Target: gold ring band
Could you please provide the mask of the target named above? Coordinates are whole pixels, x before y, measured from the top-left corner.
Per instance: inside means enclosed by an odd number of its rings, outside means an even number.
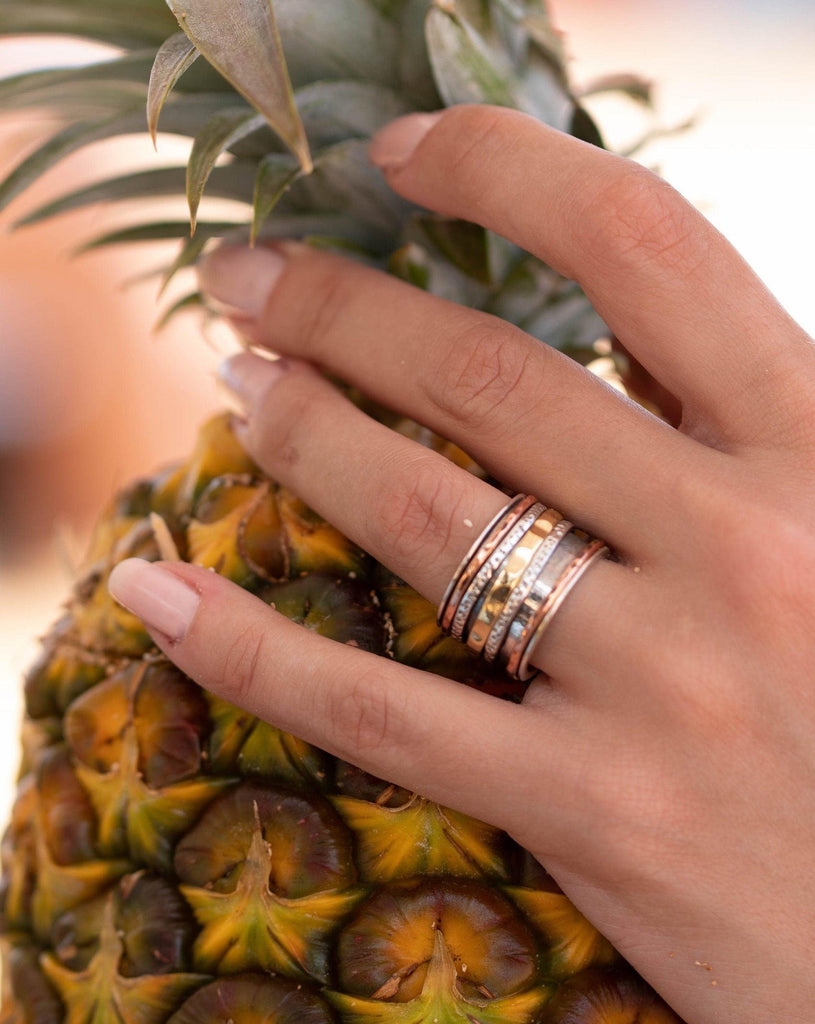
[[[471,547],[460,563],[446,590],[439,607],[437,622],[445,631],[449,631],[459,602],[470,581],[516,521],[516,518],[534,504],[535,498],[518,494],[497,513]]]
[[[449,583],[439,607],[438,622],[441,627],[490,662],[496,661],[517,680],[528,681],[537,673],[530,669],[530,660],[535,647],[567,596],[590,566],[598,559],[611,554],[607,545],[579,530],[560,513],[529,495],[516,495],[489,523],[462,560]]]

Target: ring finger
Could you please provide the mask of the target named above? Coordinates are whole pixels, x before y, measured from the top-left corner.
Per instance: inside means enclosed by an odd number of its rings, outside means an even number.
[[[249,453],[262,468],[294,492],[330,522],[434,603],[438,602],[462,557],[487,523],[506,503],[506,494],[365,415],[308,364],[243,353],[228,360],[222,372],[225,382],[240,398],[247,413],[246,425],[238,429]],[[542,644],[531,662],[560,681],[594,678],[599,673],[608,679],[608,648],[625,642],[618,632],[626,629],[626,621],[645,621],[651,612],[647,583],[621,565],[601,561],[591,571],[591,587],[579,586],[569,600],[570,612],[554,643]],[[617,635],[596,633],[586,628],[612,599],[616,607],[629,607],[634,614],[620,618]]]

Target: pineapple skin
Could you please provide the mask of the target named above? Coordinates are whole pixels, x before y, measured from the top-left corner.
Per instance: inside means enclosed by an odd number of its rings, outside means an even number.
[[[506,699],[519,699],[522,690],[438,631],[432,606],[251,464],[222,415],[206,425],[188,462],[137,484],[118,496],[98,526],[82,576],[27,678],[24,755],[17,801],[2,846],[3,1024],[208,1024],[218,1022],[478,1024],[666,1024],[679,1020],[568,901],[542,867],[499,830],[388,784],[206,693],[163,657],[138,621],[109,597],[106,582],[112,566],[125,557],[161,558],[173,544],[179,557],[223,574],[294,620],[324,636],[448,676]]]

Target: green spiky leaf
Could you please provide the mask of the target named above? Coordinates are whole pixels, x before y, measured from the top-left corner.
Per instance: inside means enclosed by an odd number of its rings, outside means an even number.
[[[653,108],[654,102],[654,84],[652,80],[633,74],[627,73],[625,74],[609,74],[593,81],[580,92],[581,97],[598,95],[608,93],[619,93],[639,103],[648,108]]]
[[[265,118],[244,106],[220,112],[213,117],[196,136],[187,167],[186,189],[191,218],[191,233],[195,234],[198,210],[205,186],[219,156],[233,144],[264,126]]]
[[[195,264],[209,240],[207,234],[202,234],[189,239],[183,244],[178,254],[164,275],[159,292],[159,296],[163,295],[170,283],[178,272]]]
[[[164,311],[154,327],[154,332],[159,333],[164,330],[177,315],[185,311],[196,310],[202,310],[205,306],[204,299],[200,292],[194,292],[183,296],[172,304]]]
[[[281,198],[302,173],[299,165],[295,164],[290,157],[282,154],[269,154],[258,166],[254,190],[253,207],[253,219],[251,231],[251,243],[254,244],[259,232]]]
[[[150,74],[147,99],[147,125],[155,147],[157,144],[157,133],[160,114],[170,93],[185,71],[192,65],[199,55],[199,51],[183,32],[174,34],[165,41],[157,52]]]
[[[189,223],[185,221],[163,221],[137,225],[112,231],[88,241],[77,248],[76,253],[80,254],[111,245],[174,240],[189,237]],[[244,226],[236,222],[214,222],[198,224],[198,234],[208,237],[220,236],[234,231]]]
[[[187,171],[183,165],[142,171],[100,181],[72,191],[34,209],[16,222],[17,227],[34,224],[60,214],[102,202],[138,199],[152,199],[160,197],[181,197],[184,192]],[[215,168],[208,181],[208,194],[217,198],[233,200],[248,203],[252,201],[255,177],[255,163],[248,161],[235,161],[227,167]]]
[[[265,119],[296,156],[304,171],[308,172],[312,165],[308,142],[295,105],[287,67],[273,10],[269,0],[244,0],[239,4],[231,0],[167,0],[183,31],[203,55]]]
[[[166,8],[149,0],[119,0],[114,4],[104,4],[94,0],[71,0],[67,3],[56,0],[25,0],[21,2],[5,1],[0,8],[0,30],[4,35],[41,33],[70,35],[123,47],[159,45],[174,29],[173,20]]]
[[[100,120],[84,120],[72,123],[55,134],[17,165],[0,186],[0,210],[48,170],[70,154],[100,140],[144,131],[143,103],[139,103],[131,109]],[[231,93],[215,93],[184,97],[184,103],[169,103],[165,110],[164,127],[168,132],[190,135],[199,131],[211,116],[229,102]]]
[[[485,103],[510,107],[518,107],[517,92],[511,79],[494,64],[482,39],[466,21],[435,6],[427,15],[426,32],[428,49],[437,85],[446,105],[465,103]]]
[[[387,122],[411,111],[411,106],[395,91],[377,83],[349,79],[314,82],[295,91],[295,97],[298,109],[312,146],[316,150],[350,138],[368,138]]]
[[[68,84],[73,85],[86,82],[111,82],[131,82],[143,85],[154,56],[152,51],[138,51],[119,58],[99,62],[82,67],[74,67],[29,71],[0,80],[0,105],[7,107],[15,106],[23,96],[34,94],[39,98],[43,90]]]

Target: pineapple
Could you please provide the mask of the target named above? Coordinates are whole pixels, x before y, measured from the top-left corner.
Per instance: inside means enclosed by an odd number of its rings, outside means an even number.
[[[204,692],[158,653],[140,622],[110,599],[105,582],[112,566],[125,557],[178,557],[213,568],[316,632],[516,701],[522,690],[437,631],[434,608],[258,469],[241,449],[224,414],[205,425],[189,460],[130,487],[114,499],[95,532],[81,577],[28,676],[19,792],[2,846],[3,1024],[466,1024],[668,1024],[678,1019],[567,900],[544,869],[500,831],[372,776]],[[15,169],[0,188],[3,204],[70,152],[92,141],[142,129],[146,101],[149,126],[194,138],[189,167],[164,166],[89,185],[29,214],[29,221],[98,201],[187,195],[193,221],[142,219],[89,244],[181,238],[180,251],[163,273],[166,280],[193,263],[210,238],[288,236],[335,248],[447,297],[497,313],[588,363],[605,329],[576,285],[481,228],[425,214],[392,195],[364,155],[369,134],[398,114],[475,100],[515,106],[599,145],[601,136],[568,85],[561,44],[540,0],[273,0],[187,0],[1,0],[0,32],[61,32],[113,44],[117,56],[80,69],[40,71],[0,81],[3,106],[56,109],[66,125]],[[477,471],[463,452],[355,396],[374,415]],[[198,215],[203,193],[240,202],[243,214],[228,222]],[[169,312],[201,304],[190,291]]]

